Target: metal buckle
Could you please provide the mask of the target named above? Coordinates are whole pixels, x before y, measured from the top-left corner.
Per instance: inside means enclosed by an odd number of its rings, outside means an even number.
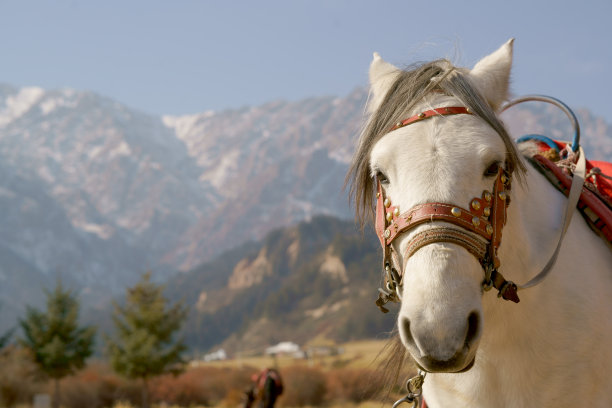
[[[392,408],[396,408],[403,403],[408,403],[412,404],[412,408],[418,408],[420,404],[422,393],[422,388],[426,374],[426,371],[419,370],[417,375],[407,380],[406,385],[406,390],[409,392],[406,396],[398,400],[393,404]]]

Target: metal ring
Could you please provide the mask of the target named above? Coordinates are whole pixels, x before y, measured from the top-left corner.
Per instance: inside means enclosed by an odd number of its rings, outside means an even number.
[[[412,395],[408,395],[398,400],[393,404],[392,408],[396,408],[403,403],[410,403],[412,404],[412,408],[418,408],[417,403],[418,405],[418,400],[411,396]]]
[[[491,279],[483,281],[482,286],[483,291],[488,291],[493,287],[493,283]]]
[[[422,394],[422,387],[424,379],[424,378],[419,375],[408,380],[407,380],[406,384],[406,388],[409,393],[412,397],[420,397]],[[414,386],[414,390],[411,388]]]

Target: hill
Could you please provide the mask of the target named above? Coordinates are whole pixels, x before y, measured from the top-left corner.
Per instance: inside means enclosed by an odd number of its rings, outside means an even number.
[[[167,284],[167,295],[174,299],[183,298],[191,310],[184,332],[188,344],[195,350],[206,350],[219,345],[231,352],[258,350],[281,341],[292,341],[302,345],[319,337],[340,342],[369,338],[384,337],[394,326],[393,314],[382,314],[374,304],[376,289],[381,277],[379,243],[372,234],[363,235],[353,223],[326,216],[316,216],[310,221],[270,232],[261,242],[247,244],[226,253],[212,261],[190,271],[173,277]]]

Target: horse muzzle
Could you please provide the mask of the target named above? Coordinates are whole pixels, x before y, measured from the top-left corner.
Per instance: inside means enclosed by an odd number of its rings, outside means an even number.
[[[419,367],[428,372],[440,372],[453,373],[466,371],[470,369],[474,363],[475,356],[482,330],[481,313],[475,310],[468,313],[461,323],[458,318],[442,323],[436,322],[434,326],[418,316],[411,320],[407,316],[400,314],[398,325],[401,339],[408,352],[412,355]]]

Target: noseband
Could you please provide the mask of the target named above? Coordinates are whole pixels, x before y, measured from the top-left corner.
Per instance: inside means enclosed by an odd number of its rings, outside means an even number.
[[[399,208],[393,205],[389,197],[385,197],[381,184],[377,181],[376,232],[383,249],[383,266],[385,270],[385,288],[379,289],[379,297],[375,304],[385,313],[389,311],[383,306],[389,301],[399,302],[398,288],[402,285],[402,274],[392,265],[397,264],[397,257],[391,244],[399,236],[410,231],[419,225],[435,221],[442,221],[455,226],[432,226],[413,235],[408,242],[405,256],[406,260],[424,246],[438,242],[452,243],[462,246],[479,260],[485,275],[482,286],[485,291],[493,287],[499,290],[498,297],[515,302],[519,302],[516,284],[505,279],[498,270],[500,263],[497,254],[501,241],[502,229],[506,222],[506,214],[510,199],[507,193],[510,189],[512,168],[506,164],[506,169],[500,167],[491,191],[485,190],[480,197],[473,198],[469,203],[467,209],[455,204],[432,202],[418,205],[401,214]],[[399,122],[390,129],[390,131],[433,117],[460,114],[473,114],[467,107],[445,107],[426,111]]]

